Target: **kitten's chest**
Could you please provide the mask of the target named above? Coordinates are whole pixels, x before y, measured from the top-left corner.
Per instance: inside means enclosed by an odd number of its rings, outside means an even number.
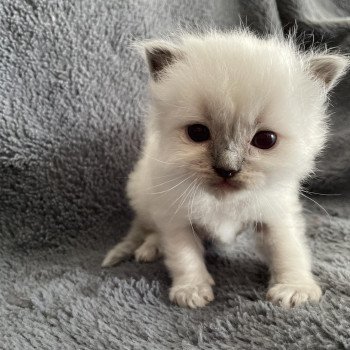
[[[243,229],[251,222],[254,221],[254,216],[249,205],[240,203],[215,203],[212,205],[207,205],[197,210],[193,218],[193,222],[197,232],[204,237],[214,238],[226,243],[232,243],[238,233]]]

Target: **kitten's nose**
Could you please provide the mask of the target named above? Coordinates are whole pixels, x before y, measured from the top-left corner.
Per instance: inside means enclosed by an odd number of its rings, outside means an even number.
[[[213,167],[214,170],[217,174],[218,175],[223,178],[230,178],[234,176],[235,174],[239,172],[239,170],[227,169],[223,168]]]

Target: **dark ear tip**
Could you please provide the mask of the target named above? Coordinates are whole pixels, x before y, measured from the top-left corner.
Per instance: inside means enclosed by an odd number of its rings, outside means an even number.
[[[145,52],[146,58],[150,71],[152,77],[155,81],[159,80],[162,72],[166,68],[173,64],[178,59],[182,56],[180,49],[176,46],[170,43],[161,41],[156,41],[144,45]]]
[[[158,77],[160,72],[167,66],[168,66],[174,62],[175,58],[172,52],[168,49],[159,47],[154,47],[156,48],[147,49],[146,47],[146,55],[149,66],[151,73],[154,77]]]

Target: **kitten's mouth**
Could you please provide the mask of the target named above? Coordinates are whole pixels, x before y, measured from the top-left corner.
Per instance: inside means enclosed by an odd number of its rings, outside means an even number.
[[[235,180],[231,180],[223,179],[221,180],[216,182],[212,184],[213,187],[218,190],[227,192],[228,191],[232,191],[241,189],[243,184],[239,181]]]

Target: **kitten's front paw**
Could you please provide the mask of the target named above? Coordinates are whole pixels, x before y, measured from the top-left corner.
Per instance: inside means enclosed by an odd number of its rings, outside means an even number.
[[[311,281],[311,282],[291,284],[275,284],[268,290],[267,295],[267,299],[272,302],[281,306],[288,309],[292,307],[298,306],[308,301],[314,302],[318,302],[322,294],[321,289],[315,281]]]
[[[174,285],[170,290],[170,300],[180,306],[185,307],[196,308],[203,307],[214,299],[213,289],[209,283],[201,283],[203,284],[191,285]]]
[[[160,257],[160,253],[158,248],[157,245],[151,244],[147,244],[147,242],[144,242],[135,252],[135,260],[139,262],[152,262],[156,260]]]

